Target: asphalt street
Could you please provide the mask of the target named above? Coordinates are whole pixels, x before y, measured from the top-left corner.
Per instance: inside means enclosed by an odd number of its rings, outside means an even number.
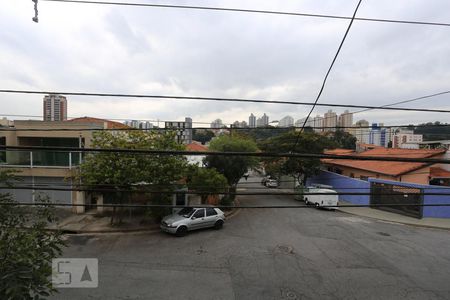
[[[326,210],[289,208],[291,209],[242,209],[239,214],[227,221],[222,231],[201,230],[179,238],[164,233],[85,236],[74,236],[69,238],[70,245],[62,256],[67,257],[99,258],[99,287],[94,289],[62,289],[52,299],[450,299],[450,231],[416,227],[389,223]],[[241,205],[294,205],[299,204],[291,196],[283,195],[241,196]],[[253,187],[261,188],[260,178],[251,177],[239,188],[251,191]],[[262,189],[268,193],[276,190]]]

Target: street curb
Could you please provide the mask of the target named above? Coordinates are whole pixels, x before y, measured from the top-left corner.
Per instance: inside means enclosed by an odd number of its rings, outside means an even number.
[[[398,222],[400,221],[396,221],[381,219],[374,217],[367,216],[354,213],[342,210],[342,209],[337,210],[343,213],[356,216],[363,217],[378,221],[385,222],[393,223],[401,225],[405,225],[409,226],[425,228],[434,229],[446,230],[449,231],[450,229],[450,228],[445,227],[441,227],[430,225],[417,224]]]
[[[93,231],[87,232],[69,233],[63,234],[66,236],[112,236],[116,235],[133,234],[154,234],[162,232],[160,229],[155,229],[151,230],[145,230],[125,231],[99,231],[95,232]]]
[[[89,231],[79,230],[59,230],[61,231],[65,234],[71,235],[90,234],[95,234],[122,233],[126,233],[147,232],[155,232],[159,231],[159,226],[158,228],[152,229],[145,228],[135,229],[128,229],[108,230],[93,230]],[[52,230],[56,231],[59,229],[54,229]]]
[[[52,231],[62,231],[64,234],[69,235],[91,235],[100,234],[104,235],[111,234],[115,234],[138,233],[145,233],[152,234],[160,232],[159,225],[157,228],[151,229],[146,228],[136,229],[129,229],[107,230],[94,230],[90,231],[78,230],[68,230],[48,228],[47,230]],[[225,214],[225,216],[227,220],[232,218],[236,216],[241,210],[240,208],[238,209],[233,209],[229,214]],[[236,200],[235,200],[238,206],[240,201]]]
[[[225,215],[226,219],[230,219],[234,217],[238,214],[239,214],[242,209],[240,208],[235,209],[237,208],[233,209],[228,215]],[[237,199],[235,199],[235,203],[236,205],[240,205],[240,201]]]

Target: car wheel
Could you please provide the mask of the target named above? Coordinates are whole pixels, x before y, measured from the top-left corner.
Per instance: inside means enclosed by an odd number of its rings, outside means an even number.
[[[319,208],[320,204],[319,206],[319,203],[315,203],[316,208]]]
[[[304,201],[306,206],[307,205],[309,204],[309,203],[307,198],[306,197]]]
[[[222,228],[224,223],[222,220],[218,220],[214,225],[214,229],[218,230]]]
[[[181,237],[186,235],[188,231],[186,226],[181,226],[177,229],[176,234],[176,236]]]

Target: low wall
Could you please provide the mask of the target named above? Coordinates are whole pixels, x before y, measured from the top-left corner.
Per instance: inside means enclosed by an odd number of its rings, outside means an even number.
[[[318,175],[311,178],[307,180],[307,186],[315,183],[319,184],[323,184],[333,186],[333,189],[340,193],[367,193],[367,195],[339,195],[339,200],[343,200],[349,202],[353,204],[368,205],[370,202],[370,183],[366,181],[361,180],[352,178],[327,171],[321,171]]]
[[[369,182],[374,182],[392,184],[399,186],[421,189],[424,194],[424,199],[423,201],[424,205],[431,204],[448,204],[449,206],[423,206],[423,217],[444,218],[450,218],[450,191],[450,187],[444,187],[429,185],[425,185],[393,181],[384,180],[376,179],[369,179]],[[426,195],[429,193],[438,194],[443,194],[441,195]]]

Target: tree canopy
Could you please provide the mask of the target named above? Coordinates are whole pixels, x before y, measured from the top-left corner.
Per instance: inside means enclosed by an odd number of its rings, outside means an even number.
[[[336,148],[340,148],[356,150],[356,145],[357,139],[351,134],[347,132],[341,130],[337,130],[337,131],[328,133],[327,136],[331,141],[331,142],[336,144],[330,144],[330,146],[334,146]]]
[[[109,152],[98,152],[87,155],[82,163],[77,177],[82,183],[96,187],[103,185],[109,189],[117,189],[117,192],[105,193],[105,201],[116,203],[122,203],[129,200],[130,193],[121,191],[145,187],[149,190],[165,192],[160,194],[153,193],[151,198],[166,205],[170,200],[167,191],[174,191],[174,185],[184,177],[187,161],[185,157],[177,155],[140,154]],[[105,149],[120,148],[155,150],[183,150],[184,146],[177,143],[173,132],[141,131],[123,131],[117,132],[101,131],[95,133],[92,141],[93,147]]]
[[[201,143],[204,144],[210,141],[215,135],[213,131],[204,129],[193,129],[193,135],[192,139]]]
[[[264,152],[279,152],[286,153],[290,152],[305,153],[313,153],[322,154],[324,149],[332,148],[334,147],[334,143],[324,136],[311,132],[304,132],[300,134],[297,132],[289,132],[284,134],[267,140],[259,145]],[[263,161],[267,173],[274,176],[283,175],[287,175],[292,176],[298,180],[302,180],[304,184],[307,178],[317,173],[320,167],[320,160],[317,158],[304,158],[284,157],[280,158],[276,157],[274,158],[264,158]],[[298,143],[296,144],[297,139],[298,139]]]
[[[43,205],[28,210],[12,199],[10,194],[0,194],[0,291],[1,299],[44,299],[55,291],[50,280],[52,272],[51,265],[52,259],[62,254],[64,243],[60,232],[46,230],[47,225],[55,220],[54,207]],[[0,182],[4,185],[10,174],[0,171]],[[49,202],[48,197],[39,196],[36,201],[45,203]],[[8,205],[1,205],[5,203],[11,203]]]
[[[211,195],[220,194],[225,192],[228,186],[227,180],[224,176],[214,169],[210,169],[201,167],[194,165],[189,167],[188,174],[186,180],[189,190],[193,191],[197,191],[201,195],[202,203],[205,203],[208,196]]]
[[[225,176],[229,185],[231,186],[235,186],[247,171],[258,164],[258,159],[254,157],[242,156],[225,156],[207,155],[204,161],[207,168],[213,168]],[[231,137],[227,135],[223,135],[213,140],[209,147],[211,151],[226,152],[255,152],[259,149],[253,140],[235,136]]]

